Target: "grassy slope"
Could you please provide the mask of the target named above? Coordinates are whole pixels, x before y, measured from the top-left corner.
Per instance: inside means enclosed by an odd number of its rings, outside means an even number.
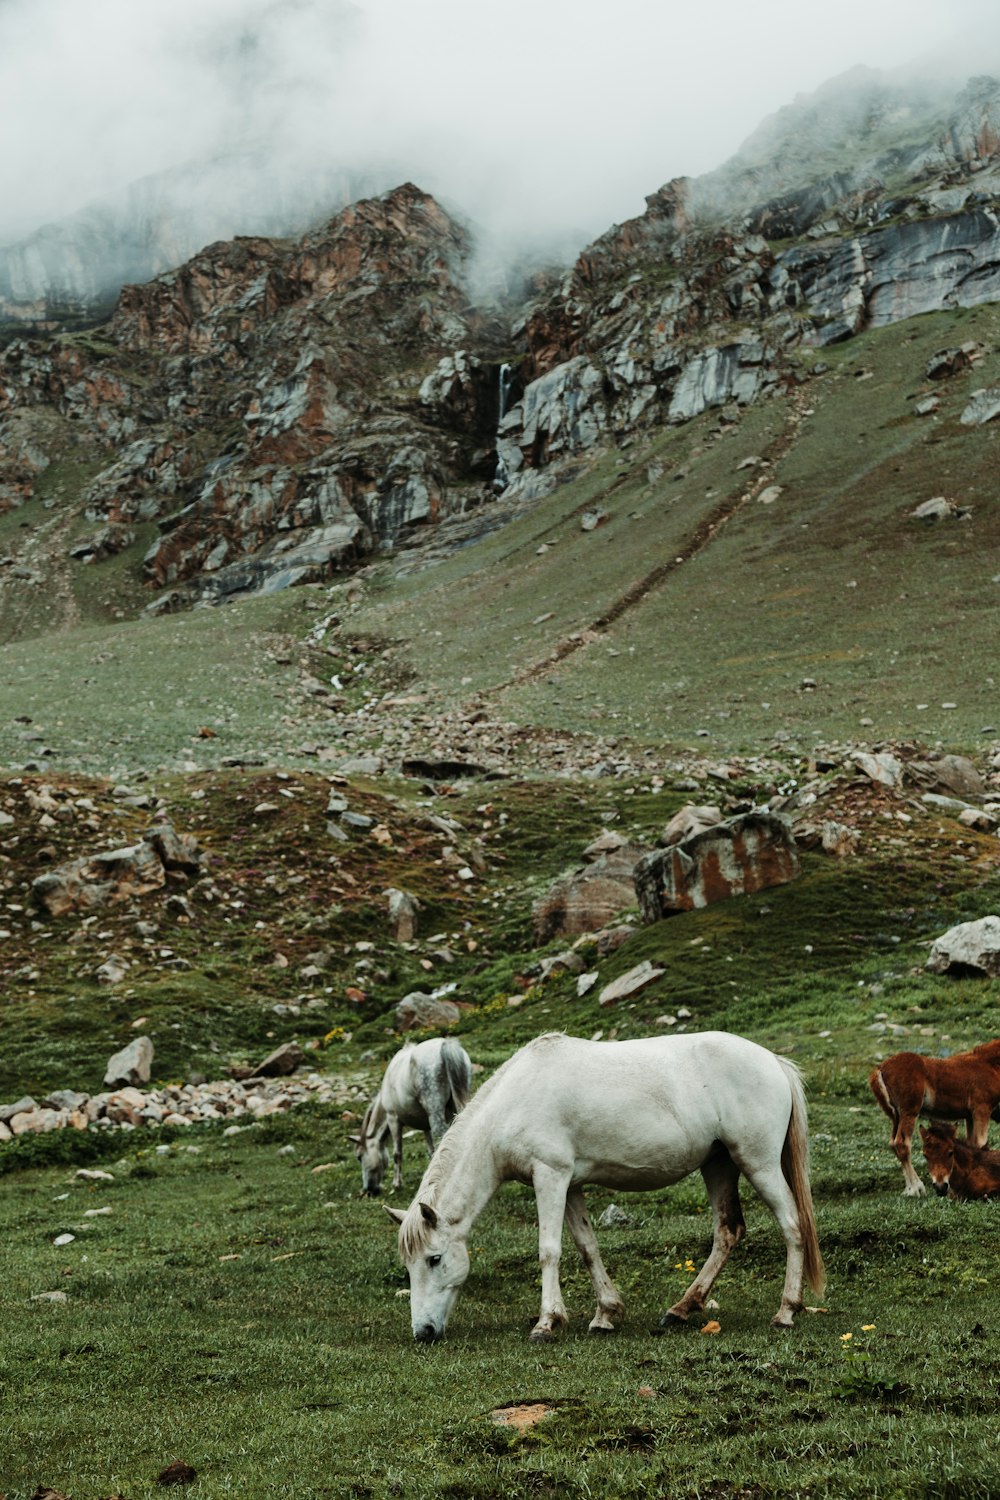
[[[811,380],[805,393],[811,411],[767,478],[784,489],[773,505],[751,500],[696,555],[669,573],[593,642],[524,682],[524,667],[542,662],[565,638],[597,621],[631,585],[683,549],[710,511],[745,491],[753,472],[738,468],[745,457],[776,452],[791,416],[786,397],[750,410],[717,440],[714,416],[637,441],[627,454],[609,455],[591,478],[557,491],[528,518],[392,592],[359,617],[366,627],[402,637],[404,620],[419,622],[405,652],[419,673],[454,694],[465,677],[477,688],[493,688],[509,716],[561,727],[614,728],[652,741],[708,739],[723,748],[754,747],[781,728],[808,738],[940,737],[973,746],[998,715],[993,669],[1000,514],[994,498],[997,429],[963,427],[958,420],[971,391],[1000,380],[997,354],[935,388],[943,400],[938,416],[917,418],[910,398],[931,390],[922,373],[931,352],[970,339],[996,345],[1000,312],[985,306],[970,312],[929,316],[860,337],[823,355],[829,371]],[[910,514],[919,502],[941,493],[972,510],[971,519],[934,527],[915,522]],[[599,502],[612,518],[593,533],[580,530],[580,514]],[[816,679],[816,691],[801,692],[803,678]]]

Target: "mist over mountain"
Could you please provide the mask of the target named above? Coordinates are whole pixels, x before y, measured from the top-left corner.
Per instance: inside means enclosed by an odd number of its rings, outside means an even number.
[[[239,234],[295,234],[356,198],[412,179],[472,224],[492,264],[529,254],[568,262],[589,239],[640,210],[644,196],[675,175],[698,176],[719,168],[747,137],[768,149],[758,123],[780,103],[861,61],[874,68],[897,68],[934,50],[933,67],[942,78],[983,67],[999,27],[982,0],[964,0],[944,15],[931,4],[846,4],[834,20],[812,18],[807,37],[786,0],[762,7],[750,38],[742,7],[725,0],[707,16],[625,0],[610,27],[603,7],[557,0],[534,6],[518,0],[487,16],[448,0],[412,8],[396,0],[213,0],[208,4],[104,0],[97,15],[65,0],[4,0],[0,7],[0,125],[5,140],[23,143],[0,163],[0,298],[37,316],[36,301],[98,303],[125,281],[145,279],[184,260],[211,241]]]

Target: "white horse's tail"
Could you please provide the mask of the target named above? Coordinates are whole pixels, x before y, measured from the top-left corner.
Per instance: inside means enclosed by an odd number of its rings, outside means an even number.
[[[471,1062],[468,1055],[459,1043],[452,1038],[448,1038],[442,1043],[441,1058],[444,1067],[452,1104],[456,1113],[466,1106],[471,1095],[472,1073]]]
[[[805,1278],[816,1294],[821,1295],[825,1286],[826,1275],[818,1240],[809,1175],[809,1147],[807,1110],[804,1087],[798,1067],[788,1059],[778,1057],[791,1087],[792,1110],[781,1158],[782,1170],[796,1203],[803,1246]]]

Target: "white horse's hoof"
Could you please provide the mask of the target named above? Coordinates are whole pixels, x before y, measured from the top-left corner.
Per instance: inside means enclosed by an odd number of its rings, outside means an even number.
[[[549,1328],[541,1328],[537,1326],[532,1329],[529,1336],[530,1342],[543,1343],[551,1343],[557,1341],[557,1335],[555,1331]]]

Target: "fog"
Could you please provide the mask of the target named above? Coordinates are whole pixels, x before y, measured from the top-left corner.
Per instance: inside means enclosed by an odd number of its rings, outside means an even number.
[[[348,169],[372,192],[409,177],[461,211],[495,238],[525,246],[580,246],[617,221],[642,211],[644,195],[675,175],[704,173],[727,159],[768,113],[858,63],[885,70],[911,66],[963,73],[987,71],[1000,55],[1000,26],[991,0],[838,0],[837,6],[803,8],[799,0],[713,0],[712,5],[657,0],[512,0],[494,7],[466,0],[0,0],[0,243],[8,242],[147,176],[248,148],[262,152],[267,165],[236,229],[254,230],[276,181],[285,197],[314,193],[318,175]]]

